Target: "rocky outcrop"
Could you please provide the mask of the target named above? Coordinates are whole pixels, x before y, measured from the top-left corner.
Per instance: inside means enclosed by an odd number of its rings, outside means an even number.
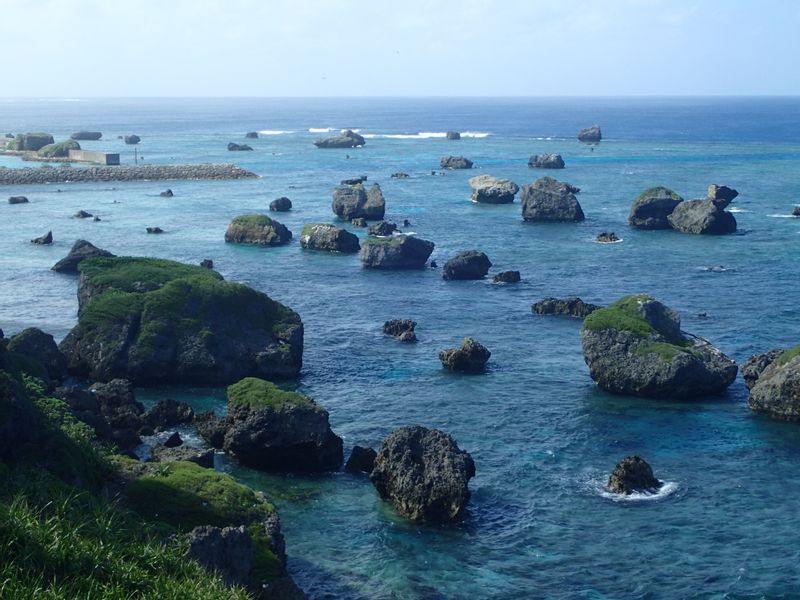
[[[343,460],[342,439],[332,432],[328,420],[328,413],[324,408],[302,394],[282,390],[266,380],[250,377],[228,387],[228,414],[226,419],[227,429],[224,439],[223,448],[237,457],[242,464],[259,469],[274,471],[298,471],[307,472],[338,470]]]
[[[396,231],[398,231],[397,224],[384,221],[380,221],[380,222],[373,225],[369,226],[368,231],[368,235],[372,236],[383,237],[392,235]]]
[[[536,155],[531,156],[528,162],[528,166],[532,168],[559,169],[563,169],[565,167],[565,163],[561,155],[552,153]]]
[[[600,142],[602,138],[602,135],[600,126],[595,124],[590,127],[586,128],[580,130],[577,137],[579,141],[586,142]]]
[[[597,305],[584,302],[581,298],[577,297],[562,299],[548,297],[532,305],[531,309],[533,313],[545,315],[557,315],[584,318],[596,310],[603,307]]]
[[[385,212],[385,199],[382,193],[381,186],[377,183],[373,183],[373,184],[367,193],[367,200],[363,207],[363,214],[357,216],[362,216],[368,220],[380,220],[384,218]]]
[[[306,249],[321,250],[330,252],[353,253],[358,252],[360,248],[358,237],[354,234],[347,231],[332,224],[312,224],[303,226],[300,238],[301,246]]]
[[[229,225],[225,235],[225,241],[230,243],[249,244],[264,246],[274,246],[286,244],[292,239],[292,233],[281,223],[265,215],[251,214],[253,215],[244,215],[234,218]]]
[[[403,342],[413,342],[417,341],[415,330],[416,322],[409,319],[393,319],[385,322],[383,326],[383,333],[394,337]]]
[[[195,414],[194,421],[195,427],[202,439],[212,447],[218,449],[222,449],[224,442],[225,434],[227,430],[224,418],[218,416],[211,411]]]
[[[493,276],[493,283],[517,283],[521,280],[521,276],[519,271],[511,270],[513,271],[505,271],[497,274]]]
[[[388,238],[379,238],[371,237],[363,241],[360,253],[360,258],[364,267],[374,269],[422,269],[436,245],[432,242],[415,237],[402,234]]]
[[[581,207],[575,195],[579,189],[567,183],[560,182],[549,176],[538,178],[533,184],[523,186],[521,203],[523,220],[537,222],[576,222],[583,221],[585,217]]]
[[[394,431],[382,442],[375,460],[375,465],[370,477],[381,498],[390,502],[398,512],[412,521],[429,522],[449,522],[457,519],[461,516],[470,497],[468,482],[475,474],[475,464],[469,453],[460,449],[454,439],[443,431],[416,426],[400,428]]]
[[[748,358],[740,367],[740,371],[742,375],[748,390],[753,388],[757,381],[763,371],[786,351],[782,349],[773,349],[765,353],[753,355]]]
[[[20,151],[35,152],[48,145],[53,144],[55,141],[53,135],[46,133],[28,133],[17,135],[14,143],[16,151]]]
[[[313,144],[318,148],[322,148],[327,149],[334,148],[353,148],[363,146],[366,144],[364,137],[348,129],[336,136],[317,140]]]
[[[8,198],[8,203],[13,205],[29,203],[29,199],[27,197],[23,196],[12,196]]]
[[[214,269],[214,263],[212,259],[204,259],[198,264],[203,268],[210,269]]]
[[[778,420],[795,422],[800,421],[800,344],[782,353],[769,364],[760,374],[750,390],[748,401],[750,408],[757,412]]]
[[[791,216],[794,217],[800,217],[800,206],[796,206],[792,209]]]
[[[302,366],[303,324],[294,311],[245,285],[226,282],[216,271],[161,259],[121,257],[117,258],[94,258],[80,263],[81,276],[78,289],[79,311],[78,323],[60,344],[72,373],[102,382],[121,376],[140,384],[174,383],[209,384],[226,384],[249,375],[270,378],[295,377]]]
[[[78,274],[78,265],[85,259],[99,257],[113,257],[113,254],[105,250],[98,248],[86,240],[78,240],[73,245],[68,255],[56,263],[51,269],[59,273]]]
[[[385,201],[380,186],[375,182],[368,193],[361,183],[353,185],[343,185],[334,189],[332,200],[332,210],[339,218],[350,221],[357,218],[363,218],[367,220],[379,220],[384,217],[385,209]]]
[[[460,140],[461,136],[460,132],[453,131],[450,131],[446,132],[446,139],[451,140]]]
[[[622,298],[607,307],[596,310],[585,318],[581,332],[581,340],[585,362],[589,366],[590,375],[602,389],[612,393],[655,398],[686,399],[721,393],[734,381],[737,371],[736,364],[706,340],[685,334],[680,330],[680,318],[678,314],[651,297],[642,294]]]
[[[651,466],[639,456],[628,456],[617,464],[608,481],[607,488],[613,493],[627,495],[634,493],[654,493],[661,487],[662,483],[654,477]]]
[[[159,196],[169,198],[174,197],[174,194],[172,190],[168,188],[167,190],[160,192]]]
[[[601,232],[596,236],[595,241],[598,243],[616,243],[622,240],[613,232]]]
[[[93,214],[81,209],[81,210],[77,211],[73,216],[73,218],[82,219],[90,218],[94,216]]]
[[[192,408],[184,402],[171,399],[163,399],[143,414],[143,421],[156,432],[167,430],[176,426],[191,423],[195,416]]]
[[[451,156],[442,157],[440,160],[440,168],[453,170],[462,169],[469,169],[473,168],[473,162],[470,160],[462,156]]]
[[[245,138],[250,139],[257,139],[259,138],[259,134],[255,131],[250,131],[252,132],[248,132],[245,134]]]
[[[726,206],[739,195],[738,191],[727,186],[722,186],[715,184],[709,184],[707,192],[707,198],[718,204],[722,204],[722,209]]]
[[[59,349],[52,335],[48,334],[37,328],[28,328],[11,337],[8,341],[8,350],[26,357],[41,364],[45,369],[51,380],[60,380],[67,376],[67,359]]]
[[[141,142],[141,140],[140,136],[133,134],[132,135],[128,135],[124,136],[124,143],[128,145],[135,145]]]
[[[474,280],[484,278],[492,265],[488,257],[482,252],[471,250],[459,252],[455,257],[448,260],[443,267],[442,276],[444,280]]]
[[[30,240],[32,244],[43,245],[49,245],[53,243],[53,238],[52,231],[48,231],[47,233],[39,237],[34,238]]]
[[[284,212],[292,210],[292,203],[290,199],[286,197],[280,197],[270,202],[269,207],[270,211],[279,212]]]
[[[70,138],[74,140],[83,141],[94,141],[102,139],[102,133],[94,131],[80,131],[71,134]]]
[[[515,194],[519,191],[519,187],[513,182],[507,179],[501,179],[488,175],[482,175],[471,178],[468,182],[473,191],[472,192],[471,200],[478,203],[501,204],[507,204],[513,202]]]
[[[94,383],[90,389],[97,403],[98,413],[108,427],[98,427],[95,422],[95,430],[99,437],[104,437],[118,445],[122,451],[129,451],[142,442],[139,433],[143,425],[141,416],[144,411],[143,407],[135,398],[133,385],[128,379],[113,379],[107,383]],[[87,412],[94,412],[90,408]]]
[[[370,474],[374,469],[375,461],[377,454],[375,450],[371,448],[365,448],[357,445],[354,446],[348,459],[345,465],[345,471],[353,473],[365,473]]]
[[[253,148],[247,144],[241,144],[230,142],[227,146],[227,151],[253,151]]]
[[[737,227],[737,223],[733,214],[723,209],[730,201],[720,200],[705,199],[686,201],[678,204],[668,217],[669,222],[673,229],[684,233],[720,235],[734,233]]]
[[[154,227],[146,227],[146,233],[151,234],[161,234],[165,231],[161,228],[156,226]]]
[[[450,371],[468,373],[481,373],[485,371],[485,366],[492,353],[484,346],[472,338],[466,337],[460,347],[447,349],[440,351],[439,358],[444,368]]]
[[[77,141],[72,140],[68,140],[63,142],[57,143],[49,144],[41,148],[37,151],[37,156],[47,158],[65,158],[69,156],[69,150],[80,150],[81,148]]]
[[[250,581],[250,575],[253,564],[253,546],[251,538],[244,526],[230,527],[199,526],[193,529],[187,536],[188,546],[186,556],[204,566],[207,570],[217,572],[228,586],[247,586]]]

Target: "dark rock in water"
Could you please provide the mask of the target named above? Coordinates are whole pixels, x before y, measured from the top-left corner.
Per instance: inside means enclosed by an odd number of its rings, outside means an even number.
[[[367,220],[362,217],[358,217],[351,220],[351,224],[356,227],[367,227]]]
[[[128,135],[124,137],[124,143],[128,145],[134,145],[139,144],[141,140],[140,136],[133,134],[135,135]]]
[[[385,212],[385,199],[382,193],[381,187],[378,183],[374,183],[367,193],[367,200],[363,208],[363,217],[368,220],[379,220],[384,218]]]
[[[201,267],[209,269],[213,269],[214,267],[214,263],[212,259],[203,259],[200,263]]]
[[[560,154],[547,153],[549,154],[535,155],[531,156],[528,162],[528,166],[532,168],[559,169],[563,169],[565,167],[565,163]]]
[[[738,369],[735,363],[707,341],[697,337],[684,335],[680,328],[680,317],[673,311],[646,294],[623,297],[607,307],[596,310],[585,318],[581,332],[581,340],[585,361],[592,377],[602,389],[612,393],[655,398],[686,399],[722,393],[734,380]]]
[[[792,211],[791,215],[794,217],[800,217],[800,206],[795,206]]]
[[[494,275],[493,280],[494,283],[516,283],[521,280],[521,276],[519,271],[515,271],[505,271]]]
[[[230,243],[259,245],[260,246],[275,246],[288,243],[292,238],[292,233],[281,223],[265,215],[252,214],[236,217],[231,221],[225,234],[225,241]]]
[[[417,341],[415,330],[416,322],[409,319],[393,319],[385,322],[383,326],[383,333],[394,337],[404,342],[413,342]]]
[[[594,125],[588,128],[581,129],[578,134],[578,140],[584,142],[601,142],[602,136],[601,129],[599,125]]]
[[[100,217],[96,216],[93,216],[93,221],[95,222],[99,222],[101,221]]]
[[[107,423],[110,434],[110,440],[117,444],[122,451],[131,450],[140,443],[139,432],[143,425],[141,416],[144,411],[142,405],[136,401],[132,383],[125,379],[113,379],[107,383],[94,383],[89,391],[94,394],[99,405],[100,413]]]
[[[143,420],[156,432],[165,430],[173,427],[177,425],[191,423],[195,416],[192,408],[184,402],[171,399],[166,399],[160,401],[143,414]]]
[[[260,138],[258,132],[253,131],[245,133],[245,138],[250,139],[256,139]]]
[[[585,217],[581,207],[575,195],[577,188],[566,183],[560,182],[549,176],[538,178],[533,184],[523,186],[522,198],[521,200],[522,214],[524,221],[543,222],[576,222],[583,221]]]
[[[733,200],[739,195],[737,190],[724,186],[720,186],[716,184],[709,184],[707,194],[707,199],[712,200],[717,207],[721,209],[725,208]]]
[[[27,197],[23,196],[13,196],[8,198],[8,203],[13,205],[16,204],[20,204],[29,203],[29,199]]]
[[[445,169],[457,170],[458,169],[469,169],[473,168],[473,162],[470,160],[462,156],[445,156],[440,159],[440,168]]]
[[[242,464],[255,468],[276,471],[330,471],[338,469],[343,459],[342,439],[331,431],[326,410],[309,398],[298,393],[284,391],[267,381],[255,378],[246,378],[228,387],[228,405],[227,428],[223,446],[226,452],[234,454]]]
[[[752,389],[762,372],[786,351],[782,349],[773,349],[765,353],[752,355],[740,366],[740,371],[748,389]]]
[[[684,199],[669,188],[660,186],[647,189],[639,194],[632,204],[628,220],[629,225],[635,228],[650,230],[672,228],[668,217]]]
[[[412,521],[427,522],[448,522],[456,520],[461,516],[470,497],[468,482],[475,474],[475,464],[469,453],[460,449],[454,439],[443,431],[418,426],[396,428],[382,443],[378,451],[370,478],[381,497],[391,503],[398,512]]]
[[[446,262],[443,268],[442,275],[443,279],[450,280],[474,280],[484,278],[488,272],[492,264],[486,255],[482,252],[471,250],[459,252],[457,255]]]
[[[227,146],[228,151],[252,151],[253,149],[252,147],[246,144],[239,144],[231,142]]]
[[[212,469],[214,466],[214,452],[212,449],[204,450],[189,447],[184,444],[174,447],[168,447],[165,445],[158,445],[152,448],[151,460],[162,463],[180,461],[192,462],[204,468]]]
[[[705,199],[706,200],[692,200],[679,203],[668,217],[669,224],[676,230],[684,233],[720,235],[734,233],[737,228],[737,223],[733,214],[719,207],[717,201]]]
[[[163,444],[166,448],[174,448],[182,445],[183,441],[181,437],[178,432],[173,432]]]
[[[504,204],[513,203],[515,194],[519,191],[519,187],[512,181],[507,179],[501,179],[488,175],[481,175],[469,179],[468,183],[473,190],[471,198],[473,202],[495,204]]]
[[[145,231],[149,234],[160,234],[164,232],[160,227],[147,227]]]
[[[436,261],[434,259],[432,262],[431,260],[430,267],[431,269],[435,269],[438,268],[438,265]]]
[[[442,350],[439,354],[439,358],[442,363],[443,367],[451,371],[469,373],[481,373],[485,371],[485,366],[492,353],[484,346],[472,338],[464,338],[461,347]]]
[[[628,495],[635,493],[647,492],[654,493],[661,487],[662,483],[654,477],[651,466],[639,456],[628,456],[617,464],[608,481],[607,486],[612,493]]]
[[[380,221],[380,222],[370,226],[368,230],[368,235],[382,237],[388,236],[392,235],[395,231],[398,231],[397,224],[384,221]]]
[[[750,408],[757,412],[778,420],[795,422],[800,421],[800,344],[785,351],[775,358],[758,376],[757,380],[750,390],[748,401]]]
[[[614,243],[620,241],[620,238],[613,232],[602,232],[596,236],[596,242],[601,243]]]
[[[60,380],[67,376],[67,359],[59,349],[52,335],[48,334],[37,328],[28,328],[9,338],[7,347],[9,351],[20,354],[41,364],[45,369],[51,380]]]
[[[77,218],[81,219],[93,217],[94,216],[90,213],[84,210],[80,210],[72,216],[75,218]]]
[[[200,526],[193,529],[188,535],[188,549],[185,556],[199,563],[209,571],[218,573],[227,586],[247,586],[250,582],[250,577],[253,566],[254,551],[252,539],[244,526],[222,528],[210,526]]]
[[[227,429],[225,419],[218,416],[210,410],[199,414],[195,414],[194,421],[194,425],[202,439],[214,448],[219,449],[223,448],[225,434]]]
[[[300,243],[303,248],[315,250],[322,250],[331,252],[354,253],[359,251],[360,247],[359,241],[356,235],[336,226],[332,224],[311,224],[303,227],[300,238]]]
[[[446,132],[446,139],[451,140],[460,140],[461,136],[460,132],[453,131],[450,131]]]
[[[163,197],[168,197],[170,198],[174,196],[174,194],[172,190],[170,189],[168,189],[160,193],[160,196]]]
[[[549,315],[560,315],[584,318],[596,310],[603,307],[584,302],[581,298],[577,297],[562,299],[548,297],[532,305],[532,312],[536,314]]]
[[[48,245],[53,243],[52,231],[48,231],[45,235],[32,239],[31,238],[31,243],[42,245]]]
[[[369,474],[373,471],[377,454],[375,450],[371,448],[366,448],[356,445],[353,449],[345,465],[345,471],[353,473],[365,473]]]
[[[78,240],[73,245],[68,255],[56,263],[51,270],[61,273],[78,274],[78,266],[84,259],[99,257],[113,257],[113,254],[105,250],[98,248],[86,240]]]
[[[402,178],[409,178],[409,174],[401,171],[399,171],[391,174],[391,178],[401,179]]]
[[[341,181],[341,185],[354,185],[361,184],[367,181],[368,177],[366,175],[362,175],[354,178],[345,179]]]
[[[346,220],[361,218],[368,220],[379,220],[383,218],[385,211],[385,201],[380,187],[377,183],[367,192],[361,183],[353,185],[345,185],[335,188],[332,197],[332,211],[340,218]]]
[[[54,137],[50,134],[46,133],[28,133],[24,134],[18,134],[15,139],[15,145],[14,149],[18,151],[38,151],[44,147],[55,143]]]
[[[295,377],[302,366],[303,327],[299,314],[246,285],[227,282],[215,271],[162,259],[124,257],[120,258],[95,258],[80,265],[81,275],[78,288],[79,322],[59,345],[67,357],[71,373],[98,381],[124,377],[140,384],[226,384],[249,375],[273,378]]]
[[[360,135],[350,130],[345,130],[337,136],[328,138],[320,139],[314,142],[315,147],[326,149],[331,148],[353,148],[363,146],[366,144],[365,139]]]
[[[404,219],[403,224],[404,227],[409,227],[411,226],[411,222],[407,219]]]
[[[433,242],[406,235],[400,235],[389,238],[368,238],[363,241],[360,254],[360,258],[364,267],[376,269],[423,269],[435,246]]]
[[[291,210],[292,206],[292,203],[290,199],[286,197],[280,197],[270,202],[269,207],[270,211],[281,212],[285,212]]]
[[[70,138],[73,140],[84,141],[94,141],[102,139],[102,132],[83,131],[79,131],[71,134]]]

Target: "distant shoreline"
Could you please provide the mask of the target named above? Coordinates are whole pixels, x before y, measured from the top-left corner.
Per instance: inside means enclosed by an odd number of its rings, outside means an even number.
[[[207,164],[165,165],[113,166],[81,167],[0,168],[0,185],[17,185],[82,182],[128,181],[161,180],[225,180],[258,178],[256,174],[231,164]]]

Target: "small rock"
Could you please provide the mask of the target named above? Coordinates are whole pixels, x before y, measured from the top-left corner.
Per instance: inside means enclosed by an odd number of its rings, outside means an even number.
[[[163,197],[168,197],[170,198],[174,196],[174,194],[172,190],[170,189],[168,189],[160,193],[160,196]]]
[[[794,217],[800,217],[800,206],[795,206],[792,211],[791,215]]]
[[[375,450],[371,448],[367,448],[355,445],[345,465],[345,471],[353,473],[365,473],[369,474],[373,471],[377,454]]]
[[[401,171],[399,171],[391,174],[390,178],[395,178],[400,179],[409,178],[409,174],[406,173]]]
[[[641,458],[637,456],[628,456],[617,464],[608,481],[607,486],[612,493],[628,495],[638,492],[655,492],[661,487],[662,483],[654,477],[651,466]]]
[[[599,125],[594,125],[588,128],[581,129],[578,134],[578,140],[584,142],[601,142],[602,136],[601,129]]]
[[[214,267],[214,263],[212,259],[203,259],[200,263],[201,267],[209,269],[213,269]]]
[[[708,187],[707,198],[713,201],[718,208],[724,208],[739,195],[738,191],[732,188],[725,186],[720,186],[716,184],[710,184]]]
[[[196,414],[194,420],[194,424],[199,434],[208,444],[214,448],[220,449],[223,447],[226,430],[226,424],[224,419],[219,417],[211,411]]]
[[[259,137],[258,132],[252,131],[245,134],[245,138],[250,139],[258,139]]]
[[[42,245],[47,245],[52,244],[53,240],[52,231],[48,231],[45,235],[32,239],[31,243]]]
[[[649,230],[671,228],[668,217],[684,199],[668,187],[658,186],[643,191],[633,200],[628,220],[629,225],[635,228]]]
[[[484,346],[472,338],[464,338],[461,347],[442,350],[439,354],[439,358],[444,368],[454,372],[475,373],[480,373],[484,371],[486,363],[491,356],[491,352]]]
[[[292,203],[290,199],[286,197],[280,197],[270,202],[269,207],[270,211],[281,212],[285,212],[291,210],[292,206]]]
[[[163,233],[163,229],[159,227],[147,227],[145,231],[149,234],[159,234]]]
[[[532,305],[532,312],[536,314],[549,315],[560,315],[584,318],[602,306],[584,302],[581,298],[577,297],[562,299],[548,297]]]
[[[128,135],[124,137],[124,143],[128,145],[134,145],[138,144],[141,140],[141,138],[137,135]]]
[[[585,217],[582,208],[575,195],[579,191],[576,187],[548,176],[537,179],[533,184],[523,186],[521,203],[522,213],[524,221],[543,222],[578,222],[583,221]]]
[[[13,197],[9,197],[8,202],[10,204],[20,204],[29,203],[29,199],[27,197],[23,196],[11,196]]]
[[[469,169],[473,168],[473,162],[470,160],[462,156],[445,156],[440,159],[440,168],[445,169],[457,170],[460,169]],[[431,174],[434,175],[436,171],[432,171]]]
[[[515,271],[505,271],[497,274],[493,276],[493,283],[516,283],[521,281],[521,276],[519,271]]]
[[[528,162],[528,166],[532,168],[559,169],[563,169],[565,167],[565,163],[560,154],[547,153],[549,154],[535,155],[531,156]]]
[[[94,216],[90,213],[84,210],[80,210],[72,216],[75,218],[81,218],[79,219],[90,218]]]
[[[100,222],[101,220],[102,219],[98,216],[93,216],[93,222]]]
[[[407,219],[404,219],[403,224],[404,227],[409,227],[411,226],[411,222]]]
[[[365,182],[368,178],[365,174],[357,177],[341,180],[341,185],[357,185]]]
[[[621,240],[614,232],[603,232],[598,234],[595,241],[599,243],[613,243]]]
[[[388,238],[380,238],[370,237],[364,240],[361,247],[360,258],[363,266],[367,268],[380,269],[422,269],[435,248],[435,243],[419,238],[402,234]]]
[[[397,224],[384,221],[380,221],[380,222],[370,226],[368,230],[368,235],[375,236],[390,236],[393,232],[397,231]]]
[[[354,234],[344,229],[331,224],[313,224],[304,226],[301,232],[300,241],[301,246],[306,249],[327,251],[331,252],[352,253],[358,252],[360,248],[358,237]]]
[[[385,322],[383,326],[383,333],[394,337],[404,342],[413,342],[417,341],[415,330],[416,322],[409,319],[393,319]]]
[[[460,140],[461,136],[460,132],[453,131],[450,131],[446,132],[446,139],[451,140]]]
[[[252,151],[253,149],[252,147],[246,144],[239,144],[231,142],[227,146],[228,151]]]
[[[492,264],[486,255],[482,252],[471,250],[459,252],[457,255],[446,262],[443,268],[442,277],[446,280],[475,280],[484,278]]]
[[[182,445],[183,441],[181,437],[178,432],[173,432],[167,439],[163,444],[166,448],[174,448]]]
[[[328,138],[320,139],[314,142],[314,145],[318,148],[353,148],[363,146],[366,144],[364,137],[350,130],[345,130],[337,136]]]
[[[358,217],[351,220],[351,224],[356,227],[367,227],[367,220],[362,217]]]
[[[170,399],[166,399],[160,401],[143,414],[143,420],[156,431],[161,431],[178,425],[192,422],[194,418],[194,411],[187,403]]]

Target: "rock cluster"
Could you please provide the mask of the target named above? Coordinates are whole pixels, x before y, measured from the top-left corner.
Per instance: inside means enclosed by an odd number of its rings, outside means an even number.
[[[493,283],[516,283],[520,281],[521,279],[520,271],[513,270],[501,272],[493,276]]]
[[[479,203],[498,204],[507,204],[513,202],[515,194],[519,191],[519,187],[511,180],[498,178],[488,175],[481,175],[469,179],[468,183],[472,189],[471,201]]]
[[[351,185],[342,185],[334,189],[332,197],[332,210],[339,218],[350,221],[357,218],[362,218],[366,220],[378,220],[383,219],[385,212],[385,200],[380,185],[375,182],[368,192],[361,183]]]
[[[331,224],[311,224],[303,227],[300,238],[300,243],[303,248],[315,250],[322,250],[331,252],[352,253],[358,252],[360,248],[358,237],[344,229]]]
[[[450,371],[468,373],[481,373],[485,371],[485,366],[492,353],[484,346],[472,338],[465,338],[460,347],[447,349],[440,351],[439,358],[444,368]]]
[[[562,299],[548,297],[532,305],[531,309],[533,313],[545,315],[557,315],[584,318],[596,310],[603,307],[597,305],[584,302],[581,298],[577,297]]]
[[[596,236],[595,241],[599,243],[614,243],[620,241],[620,238],[613,232],[602,232]]]
[[[385,221],[381,221],[368,227],[368,235],[372,236],[381,237],[391,236],[394,232],[398,231],[397,225],[394,223]]]
[[[725,186],[710,184],[706,199],[685,201],[673,191],[664,187],[649,188],[637,196],[632,205],[628,221],[631,226],[640,229],[673,229],[685,233],[718,235],[736,232],[737,225],[735,217],[724,208],[738,195],[737,191]]]
[[[580,204],[575,195],[580,189],[567,183],[560,182],[549,176],[538,178],[533,184],[523,186],[521,205],[522,209],[522,216],[525,221],[540,222],[576,222],[583,221],[585,217]]]
[[[535,155],[531,156],[528,162],[528,166],[532,168],[559,169],[563,169],[565,167],[565,163],[560,154],[547,153],[549,154]]]
[[[336,136],[317,140],[313,144],[318,148],[353,148],[363,146],[366,144],[364,137],[348,129]]]
[[[409,319],[393,319],[385,322],[383,326],[383,333],[394,337],[403,342],[413,342],[417,341],[415,330],[416,322]]]

